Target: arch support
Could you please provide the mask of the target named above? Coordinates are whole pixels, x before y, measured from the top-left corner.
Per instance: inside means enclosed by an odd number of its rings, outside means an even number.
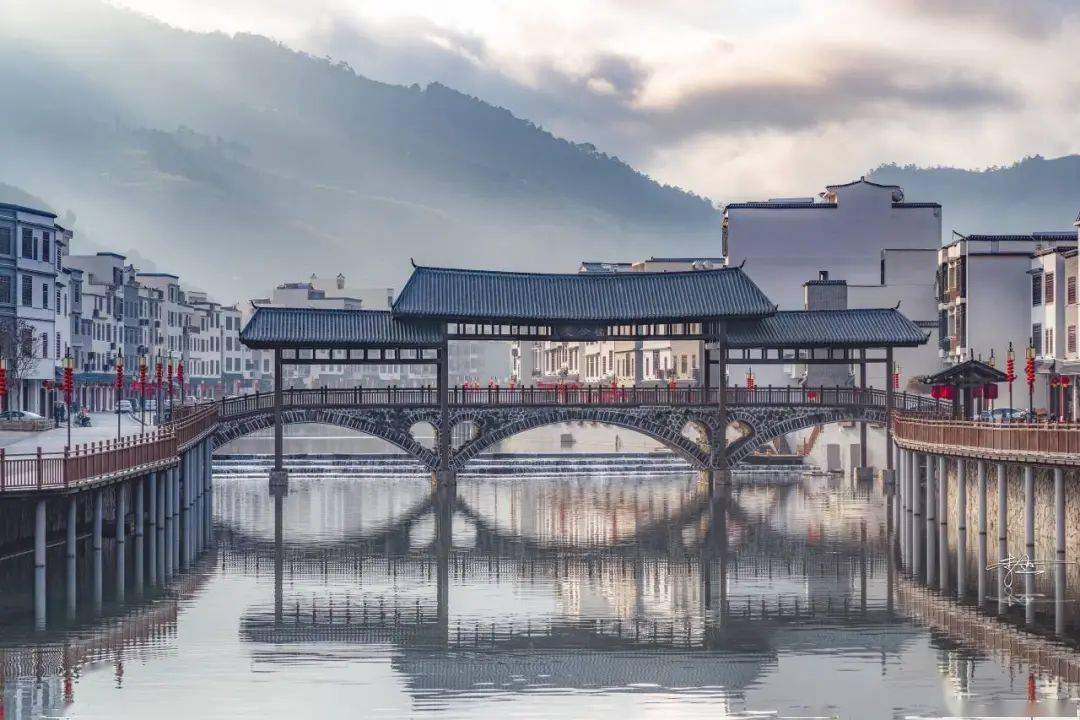
[[[434,425],[438,420],[437,411],[429,408],[403,408],[373,408],[342,410],[309,408],[287,410],[282,412],[282,424],[324,424],[347,428],[388,442],[414,458],[427,469],[433,471],[437,469],[438,461],[436,453],[418,442],[411,432],[413,425],[422,422]],[[213,447],[217,447],[249,434],[275,426],[274,413],[260,413],[220,424],[212,437]]]

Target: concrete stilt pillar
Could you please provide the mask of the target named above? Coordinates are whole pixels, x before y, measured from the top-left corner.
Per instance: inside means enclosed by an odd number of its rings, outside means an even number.
[[[1065,613],[1066,577],[1065,573],[1066,551],[1066,532],[1064,475],[1062,468],[1054,468],[1055,546],[1054,583],[1055,587],[1055,632],[1059,637],[1064,636],[1066,620]]]
[[[978,538],[977,561],[977,592],[979,608],[984,608],[986,600],[986,578],[988,562],[987,551],[987,461],[979,460],[977,466],[978,488]]]
[[[156,473],[157,492],[158,496],[157,503],[157,533],[158,537],[157,562],[159,583],[163,585],[167,580],[167,558],[168,538],[166,522],[167,514],[167,504],[168,470],[164,470]]]
[[[149,557],[148,569],[148,582],[151,587],[157,586],[158,568],[158,473],[150,473],[147,479],[147,553]]]
[[[78,513],[78,495],[71,495],[68,500],[68,507],[66,529],[65,551],[67,566],[67,616],[69,620],[74,620],[77,612],[77,535]]]
[[[173,558],[174,542],[173,494],[172,489],[172,469],[165,471],[162,484],[163,488],[164,525],[165,531],[163,548],[164,552],[163,559],[164,564],[163,583],[173,576],[174,568],[174,562]]]
[[[1029,562],[1035,562],[1035,529],[1034,466],[1027,464],[1023,466],[1024,488],[1024,516],[1025,550],[1026,557]],[[1032,625],[1035,619],[1034,594],[1034,573],[1028,572],[1024,576],[1025,610],[1025,622]]]
[[[37,629],[42,630],[46,627],[46,557],[47,505],[45,499],[41,499],[36,502],[35,512],[34,554],[35,572],[34,600],[35,618],[35,625]]]
[[[967,497],[966,462],[964,458],[958,458],[956,462],[957,506],[957,516],[956,591],[958,600],[963,601],[967,592],[966,576],[967,552]]]
[[[1008,606],[1008,600],[1005,585],[1005,569],[1002,564],[1008,557],[1007,533],[1008,525],[1007,469],[1004,463],[997,463],[998,517],[997,523],[998,531],[998,563],[997,572],[998,614],[1005,614]]]
[[[209,546],[212,541],[213,503],[213,448],[209,440],[206,445],[207,458],[206,497],[205,511],[206,545]]]
[[[905,568],[909,577],[914,575],[915,560],[913,553],[913,534],[912,530],[915,501],[915,479],[917,470],[916,465],[917,457],[913,451],[905,450],[906,515],[905,530],[906,563]]]
[[[102,607],[103,585],[103,560],[102,556],[103,550],[102,532],[103,520],[103,506],[104,500],[102,490],[96,488],[93,492],[93,513],[91,543],[93,554],[93,580],[92,584],[93,594],[93,608],[95,613],[99,613]]]
[[[134,584],[137,595],[142,593],[144,580],[144,512],[146,477],[135,478],[134,485],[133,510],[135,549]]]
[[[180,568],[180,544],[181,534],[180,515],[181,511],[180,502],[180,463],[172,471],[171,493],[172,497],[173,533],[172,572],[173,576],[178,573]]]
[[[121,483],[116,486],[115,507],[115,530],[114,534],[115,540],[116,576],[116,602],[125,602],[126,576],[126,540],[125,536],[126,502],[125,484]]]
[[[923,501],[922,482],[925,454],[913,454],[912,481],[912,496],[913,510],[911,530],[912,552],[912,574],[915,579],[923,579],[925,567],[923,549],[923,544],[925,537],[923,510]]]
[[[938,552],[938,589],[945,594],[949,589],[950,570],[949,565],[948,542],[949,537],[948,476],[948,462],[946,456],[938,456],[937,461],[937,472],[935,478],[938,500],[937,516],[939,525],[937,538]]]
[[[932,455],[926,455],[926,474],[925,502],[926,524],[925,530],[926,536],[926,575],[925,582],[928,587],[937,587],[937,581],[936,520],[936,508],[937,504],[935,476],[936,464],[936,457]]]

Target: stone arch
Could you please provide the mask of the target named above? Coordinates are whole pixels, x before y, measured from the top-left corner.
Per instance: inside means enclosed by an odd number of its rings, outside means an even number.
[[[641,433],[661,443],[696,467],[709,468],[710,452],[681,432],[688,422],[695,421],[711,428],[708,436],[712,436],[711,426],[706,415],[698,416],[690,410],[647,408],[610,408],[583,406],[557,406],[533,408],[481,408],[452,412],[451,425],[470,420],[477,428],[476,437],[462,444],[452,456],[451,468],[459,472],[468,461],[496,443],[528,430],[559,423],[577,421],[591,421],[623,428]]]
[[[339,426],[381,439],[393,445],[414,458],[427,469],[432,470],[437,467],[437,456],[433,451],[420,444],[411,433],[412,426],[419,422],[435,423],[437,411],[423,409],[373,408],[358,410],[333,410],[310,408],[284,410],[283,419],[285,424],[322,424]],[[216,448],[238,438],[257,431],[273,427],[274,417],[272,413],[261,413],[219,424],[212,436],[212,446]]]
[[[773,440],[796,431],[834,423],[863,421],[881,423],[886,423],[886,410],[882,407],[872,407],[845,406],[841,407],[790,407],[734,408],[730,415],[732,421],[740,421],[751,429],[751,433],[744,438],[731,444],[728,448],[728,459],[731,464],[743,461],[749,455]]]

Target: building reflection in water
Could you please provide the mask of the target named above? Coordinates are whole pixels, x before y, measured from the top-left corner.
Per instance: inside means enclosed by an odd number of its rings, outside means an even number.
[[[894,613],[888,504],[870,490],[829,479],[799,479],[785,484],[710,488],[691,475],[653,477],[633,475],[585,477],[463,476],[456,490],[433,490],[424,478],[405,476],[358,480],[333,476],[292,482],[287,495],[268,496],[264,478],[224,477],[215,481],[216,544],[203,571],[191,574],[167,595],[127,593],[127,602],[100,595],[116,578],[109,558],[124,558],[116,545],[88,550],[90,589],[99,619],[82,617],[74,629],[7,643],[2,651],[5,718],[63,714],[79,694],[71,679],[95,664],[108,663],[115,684],[133,685],[123,672],[175,637],[179,608],[207,582],[249,589],[238,601],[239,641],[257,671],[294,669],[298,663],[338,664],[357,657],[350,647],[386,660],[418,708],[441,708],[483,695],[531,692],[631,693],[658,687],[675,697],[708,697],[710,714],[747,710],[750,700],[786,702],[785,689],[768,684],[786,660],[807,656],[857,658],[887,676],[925,632]],[[933,683],[944,673],[957,697],[970,693],[977,663],[991,662],[935,637],[937,663],[926,668]],[[815,680],[824,690],[843,693],[843,673],[830,672]]]

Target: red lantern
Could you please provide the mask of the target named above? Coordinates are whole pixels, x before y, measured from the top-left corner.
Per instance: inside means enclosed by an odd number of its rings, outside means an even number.
[[[817,391],[811,390],[807,392],[807,397],[809,401],[813,401],[817,399],[818,395]]]
[[[931,387],[931,397],[935,399],[941,399],[943,396],[943,392],[942,394],[943,387],[939,385],[935,385]]]
[[[1029,351],[1025,364],[1025,369],[1026,381],[1029,389],[1033,389],[1035,382],[1035,361],[1033,353]]]
[[[70,405],[72,401],[74,385],[73,374],[73,369],[70,358],[66,358],[63,373],[63,390],[66,404]]]
[[[941,399],[952,400],[954,396],[954,390],[952,386],[945,385],[941,387]]]
[[[139,380],[141,393],[145,398],[147,387],[147,368],[144,359],[140,366]]]
[[[118,355],[116,362],[116,372],[115,385],[116,389],[122,391],[124,382],[123,370],[124,370],[122,355]]]
[[[984,386],[976,386],[972,388],[972,398],[982,398],[984,394]]]
[[[983,389],[983,395],[986,399],[991,400],[996,400],[998,397],[998,388],[997,384],[991,383],[985,385]]]
[[[748,390],[752,391],[756,389],[756,382],[752,371],[748,369],[746,380],[746,386]]]
[[[0,398],[6,396],[7,392],[7,379],[6,362],[2,359],[0,359]]]
[[[1070,383],[1069,376],[1061,375],[1059,378],[1059,384],[1063,387],[1068,387]]]
[[[163,371],[163,365],[159,356],[155,364],[155,381],[157,386],[160,387],[162,383]]]
[[[184,365],[182,361],[177,363],[176,374],[177,381],[180,386],[181,392],[183,391],[184,381]]]

